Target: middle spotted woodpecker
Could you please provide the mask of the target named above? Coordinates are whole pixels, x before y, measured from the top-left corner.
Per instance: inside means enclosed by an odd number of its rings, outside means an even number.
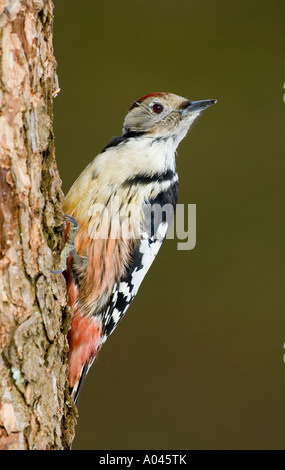
[[[68,357],[69,369],[69,381],[73,398],[77,401],[81,386],[91,365],[102,345],[114,330],[133,300],[144,277],[163,243],[177,204],[178,188],[178,178],[175,162],[175,152],[180,142],[186,135],[191,125],[203,110],[216,102],[216,100],[192,101],[171,93],[152,93],[142,97],[132,103],[124,120],[122,136],[113,138],[103,150],[86,168],[72,186],[64,201],[64,209],[69,228],[69,250],[62,256],[66,258],[71,251],[66,264],[64,259],[58,272],[65,271],[69,302],[73,310],[71,328],[68,333],[69,351]]]

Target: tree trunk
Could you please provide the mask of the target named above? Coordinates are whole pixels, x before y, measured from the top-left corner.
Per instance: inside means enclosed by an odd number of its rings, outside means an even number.
[[[63,215],[61,207],[63,195],[54,155],[54,142],[52,126],[53,99],[57,89],[56,63],[53,55],[52,34],[53,4],[50,0],[0,0],[0,170],[0,449],[69,449],[74,436],[76,412],[68,397],[66,356],[67,348],[66,335],[70,321],[70,312],[66,302],[66,287],[63,275],[54,275],[49,272],[57,263],[59,253],[62,247]]]

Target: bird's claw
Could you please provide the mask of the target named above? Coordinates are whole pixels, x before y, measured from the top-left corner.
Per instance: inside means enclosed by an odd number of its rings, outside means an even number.
[[[58,270],[51,270],[52,275],[53,274],[60,274],[64,272],[66,270],[67,266],[67,260],[70,254],[74,257],[78,256],[75,246],[74,241],[75,234],[77,233],[79,227],[77,222],[75,218],[73,216],[69,215],[65,215],[64,218],[66,222],[68,222],[71,226],[67,236],[67,240],[61,253],[60,258],[60,266]]]

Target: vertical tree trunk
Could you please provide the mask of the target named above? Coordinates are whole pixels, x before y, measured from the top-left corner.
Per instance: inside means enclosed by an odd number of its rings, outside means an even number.
[[[69,327],[70,313],[66,303],[66,286],[62,275],[54,276],[50,272],[62,247],[63,216],[61,206],[63,195],[54,155],[54,143],[52,127],[52,114],[53,96],[58,88],[55,70],[56,64],[53,54],[52,35],[53,3],[49,0],[0,0],[0,195],[0,449],[66,449],[70,447],[74,435],[75,411],[67,399],[66,333]]]

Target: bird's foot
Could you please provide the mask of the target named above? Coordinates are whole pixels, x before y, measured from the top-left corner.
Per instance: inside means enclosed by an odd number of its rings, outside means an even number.
[[[67,266],[67,260],[70,254],[72,255],[73,259],[75,259],[79,256],[77,253],[74,242],[74,239],[79,227],[77,222],[75,218],[74,217],[69,215],[65,215],[64,220],[70,224],[70,229],[68,233],[66,242],[60,256],[60,266],[58,270],[51,270],[51,273],[55,274],[59,274],[64,272],[66,270]]]

